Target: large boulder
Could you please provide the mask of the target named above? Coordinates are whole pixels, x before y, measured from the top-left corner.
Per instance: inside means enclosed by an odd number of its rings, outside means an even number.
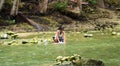
[[[52,66],[104,66],[104,64],[101,60],[91,59],[84,58],[80,57],[81,56],[76,54],[72,56],[62,57],[64,56],[58,56],[56,59],[57,63]]]

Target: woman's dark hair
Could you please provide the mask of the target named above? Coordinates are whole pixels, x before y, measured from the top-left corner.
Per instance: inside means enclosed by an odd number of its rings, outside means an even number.
[[[61,26],[57,29],[59,30],[63,30],[65,29]]]

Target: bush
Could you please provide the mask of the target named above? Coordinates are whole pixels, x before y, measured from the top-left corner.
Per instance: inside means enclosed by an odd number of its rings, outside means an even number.
[[[105,0],[105,2],[108,6],[109,7],[115,7],[115,8],[120,6],[119,2],[120,4],[120,1],[118,0]]]
[[[97,1],[95,0],[89,0],[89,3],[93,5],[96,5],[97,3]]]
[[[56,10],[60,10],[61,11],[65,10],[66,6],[67,8],[68,2],[69,1],[66,1],[62,2],[56,2],[52,4],[52,7]]]

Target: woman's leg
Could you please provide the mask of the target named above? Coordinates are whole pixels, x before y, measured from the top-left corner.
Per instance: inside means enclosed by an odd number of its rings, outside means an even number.
[[[64,39],[61,37],[59,37],[59,40],[60,42],[64,42]]]

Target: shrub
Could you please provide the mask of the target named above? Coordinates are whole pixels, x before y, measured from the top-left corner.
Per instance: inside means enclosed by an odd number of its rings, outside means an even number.
[[[56,1],[58,2],[53,3],[52,6],[55,10],[57,10],[64,11],[68,4],[68,1],[60,2]]]
[[[89,3],[93,5],[96,5],[97,3],[97,1],[95,0],[89,0]]]

